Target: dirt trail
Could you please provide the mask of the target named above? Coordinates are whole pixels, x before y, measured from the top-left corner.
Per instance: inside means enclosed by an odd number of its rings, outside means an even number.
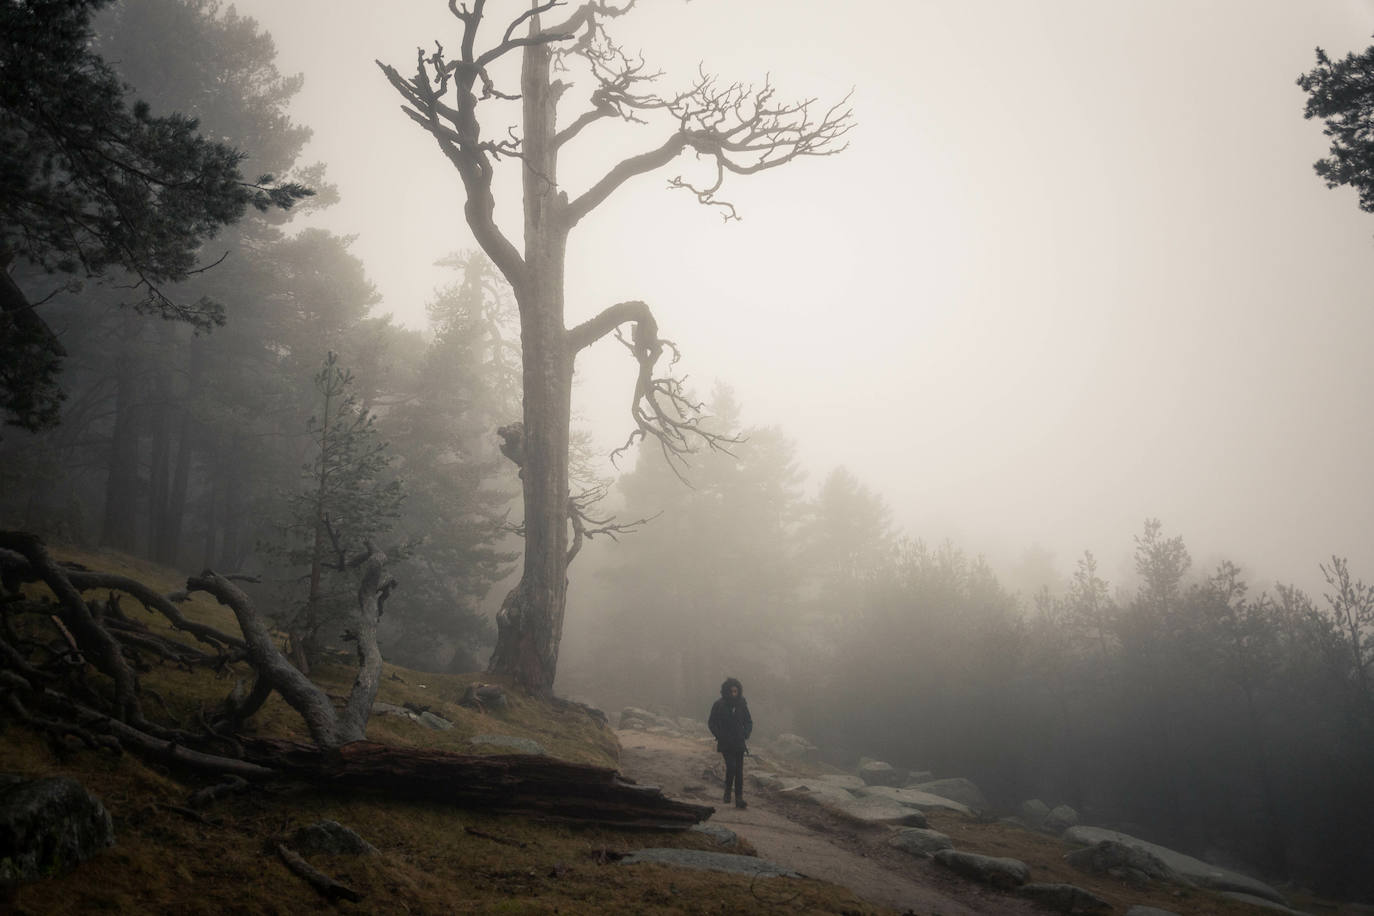
[[[814,804],[755,789],[746,789],[746,810],[721,805],[719,777],[721,759],[710,739],[676,738],[629,730],[617,732],[622,748],[620,770],[638,783],[658,786],[669,796],[717,807],[708,823],[727,827],[752,844],[760,856],[810,877],[846,887],[865,900],[906,913],[946,916],[987,913],[1028,914],[1041,912],[1022,899],[998,894],[959,879],[928,860],[918,859],[886,845],[889,827],[866,827],[829,813]],[[746,778],[753,760],[746,757]]]

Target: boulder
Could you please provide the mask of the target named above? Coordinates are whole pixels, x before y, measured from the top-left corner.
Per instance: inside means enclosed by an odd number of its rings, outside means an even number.
[[[746,769],[746,775],[756,786],[768,789],[780,789],[784,788],[784,783],[782,778],[770,772],[751,772]]]
[[[677,719],[638,707],[628,706],[621,711],[618,727],[623,730],[630,729],[671,736],[681,736],[683,732],[682,728]]]
[[[531,739],[522,737],[496,734],[481,734],[468,739],[470,743],[475,745],[499,747],[518,753],[543,756],[547,751],[537,742]]]
[[[975,811],[984,811],[989,808],[989,804],[980,789],[967,778],[957,777],[945,779],[927,781],[908,787],[927,793],[955,801]]]
[[[823,774],[814,778],[814,779],[831,785],[835,785],[848,790],[856,790],[864,788],[866,784],[859,777],[847,774]]]
[[[857,776],[863,780],[866,785],[897,787],[906,783],[908,776],[907,772],[896,769],[886,762],[861,757],[856,773]]]
[[[948,836],[935,830],[922,828],[903,828],[888,840],[888,844],[916,856],[929,857],[940,850],[953,848],[952,842]]]
[[[966,806],[956,801],[926,792],[909,788],[897,788],[886,786],[869,786],[853,791],[861,797],[878,797],[914,809],[923,811],[937,809],[953,811],[972,817],[973,812]]]
[[[1037,798],[1025,801],[1019,806],[1018,814],[1022,822],[1033,829],[1040,829],[1051,809],[1042,801]]]
[[[425,709],[413,709],[382,702],[374,702],[372,709],[373,715],[390,715],[405,718],[436,730],[446,730],[453,727],[452,722]]]
[[[713,839],[717,845],[729,848],[738,845],[738,836],[733,830],[717,825],[698,824],[690,826],[689,831],[701,833]]]
[[[0,886],[64,873],[114,843],[113,825],[109,814],[101,802],[73,780],[62,778],[28,780],[12,777],[0,784]]]
[[[787,759],[801,759],[809,756],[817,750],[817,746],[797,735],[790,733],[783,733],[771,742],[772,750],[780,757]]]
[[[492,709],[506,709],[508,701],[503,688],[496,684],[472,683],[466,689],[463,696],[459,701],[459,705],[484,711]]]
[[[666,737],[681,737],[682,733],[676,726],[662,725],[651,725],[643,729],[646,733]]]
[[[569,706],[577,709],[600,724],[605,725],[610,723],[607,715],[590,696],[579,694],[571,694],[554,700],[554,704]]]
[[[1306,916],[1300,912],[1289,907],[1264,898],[1249,894],[1231,891],[1225,891],[1220,893],[1222,897],[1250,905],[1258,908],[1296,916]]]
[[[1079,821],[1078,813],[1070,806],[1061,804],[1050,810],[1042,822],[1041,827],[1047,832],[1057,835],[1067,829],[1078,825]]]
[[[657,716],[647,710],[637,707],[629,706],[621,710],[618,727],[622,729],[637,729],[642,730],[657,724]]]
[[[1074,850],[1064,856],[1065,861],[1074,868],[1092,874],[1107,874],[1127,881],[1136,886],[1143,886],[1154,880],[1174,884],[1187,884],[1191,883],[1152,852],[1111,840],[1104,840],[1089,847]]]
[[[710,737],[710,733],[708,728],[704,722],[685,716],[680,716],[675,719],[679,731],[684,735],[694,737]]]
[[[422,724],[434,730],[447,730],[452,728],[454,723],[427,710],[420,713],[417,720]]]
[[[639,850],[619,860],[620,865],[652,863],[685,868],[739,873],[763,877],[780,877],[801,878],[799,874],[782,866],[756,857],[678,848],[648,848]]]
[[[378,853],[376,849],[353,830],[331,820],[320,820],[313,824],[300,828],[292,835],[290,845],[296,851],[305,855],[319,854],[338,855],[342,854],[355,855],[369,855]]]
[[[927,828],[928,823],[921,811],[878,797],[859,798],[851,797],[847,800],[838,799],[822,801],[826,806],[845,815],[865,823]]]
[[[1016,893],[1033,900],[1044,908],[1067,914],[1108,913],[1112,908],[1108,901],[1089,891],[1070,884],[1037,884],[1023,884]]]
[[[933,857],[936,862],[967,878],[996,887],[1007,889],[1014,888],[1027,883],[1030,877],[1030,869],[1025,863],[1013,858],[987,856],[946,849],[935,853]]]
[[[1287,907],[1289,902],[1274,888],[1254,878],[1209,864],[1198,859],[1126,834],[1104,828],[1079,825],[1065,830],[1061,837],[1067,842],[1091,846],[1109,840],[1149,852],[1178,874],[1198,885],[1219,891],[1232,891],[1256,896]]]
[[[818,803],[835,805],[848,803],[855,799],[854,794],[843,788],[820,780],[791,779],[783,778],[778,790],[781,794],[795,796],[805,796]]]

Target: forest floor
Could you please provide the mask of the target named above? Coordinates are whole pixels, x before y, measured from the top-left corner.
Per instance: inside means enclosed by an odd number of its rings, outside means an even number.
[[[844,887],[865,901],[903,913],[948,916],[976,913],[1024,914],[1048,912],[1027,900],[966,881],[927,859],[915,857],[887,844],[893,828],[860,823],[797,795],[753,788],[748,775],[757,758],[745,758],[747,809],[721,805],[721,759],[711,739],[670,737],[636,730],[617,731],[621,747],[620,772],[642,784],[658,786],[670,797],[716,806],[717,810],[707,823],[732,829],[761,857],[815,879]],[[1254,914],[1273,912],[1199,889],[1161,886],[1137,888],[1111,878],[1086,875],[1071,868],[1062,859],[1070,847],[1059,839],[1003,823],[974,820],[961,815],[926,812],[931,827],[950,836],[958,850],[1019,859],[1031,867],[1033,883],[1072,883],[1106,899],[1119,914],[1137,903],[1181,914]]]

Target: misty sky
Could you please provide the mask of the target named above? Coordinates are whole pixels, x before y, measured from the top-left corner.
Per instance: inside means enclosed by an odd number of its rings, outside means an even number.
[[[667,177],[695,174],[690,158],[630,184],[575,231],[569,253],[568,320],[571,325],[624,298],[648,300],[702,394],[719,379],[735,387],[749,424],[778,425],[795,440],[812,482],[842,463],[887,499],[901,528],[930,541],[947,537],[1005,568],[1032,544],[1051,550],[1064,575],[1085,547],[1098,554],[1106,577],[1124,583],[1132,538],[1148,515],[1185,538],[1201,567],[1226,557],[1245,564],[1261,588],[1278,578],[1318,590],[1317,562],[1340,552],[1362,578],[1374,578],[1374,433],[1370,421],[1374,215],[1360,213],[1353,190],[1327,190],[1310,166],[1327,148],[1318,123],[1304,121],[1296,77],[1313,66],[1315,45],[1341,56],[1371,43],[1374,3],[1349,0],[1106,2],[1102,0],[850,0],[645,0],[615,33],[665,74],[664,89],[685,85],[700,63],[727,78],[758,82],[768,72],[782,95],[837,100],[852,88],[857,125],[848,151],[727,185],[744,219],[734,224],[665,186]],[[412,72],[416,45],[456,47],[458,31],[442,0],[249,0],[235,5],[275,35],[282,72],[306,74],[294,115],[316,132],[304,160],[325,159],[344,200],[316,222],[351,235],[389,310],[404,324],[422,327],[425,301],[446,276],[431,263],[449,251],[474,245],[462,218],[459,180],[427,135],[405,118],[374,57]],[[614,341],[603,341],[582,359],[577,409],[608,449],[624,438],[633,367]],[[574,194],[613,161],[657,144],[659,134],[609,130],[569,163],[561,177]],[[516,195],[502,201],[508,235],[518,235]],[[565,119],[580,110],[585,92],[565,95]],[[520,3],[490,2],[494,17]],[[502,134],[514,117],[484,127]]]

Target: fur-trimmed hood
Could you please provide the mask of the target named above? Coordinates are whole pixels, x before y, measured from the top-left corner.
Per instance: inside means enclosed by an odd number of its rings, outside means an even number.
[[[722,684],[720,690],[721,697],[728,700],[730,699],[730,689],[733,687],[739,689],[739,697],[743,699],[744,693],[742,684],[737,678],[729,677]]]

